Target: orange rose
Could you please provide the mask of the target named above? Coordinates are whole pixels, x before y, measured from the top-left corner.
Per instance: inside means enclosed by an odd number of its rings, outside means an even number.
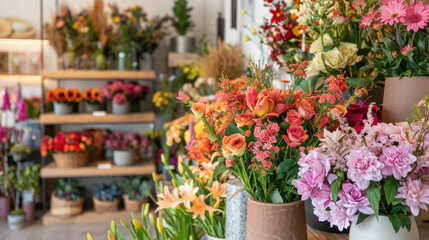
[[[315,105],[313,101],[309,98],[302,98],[297,101],[296,105],[298,109],[298,111],[304,119],[308,120],[312,118],[315,114],[315,110],[314,109]]]
[[[247,126],[249,130],[255,123],[253,120],[253,119],[255,116],[256,115],[250,112],[246,112],[244,113],[238,114],[235,119],[235,123],[236,122],[238,127],[240,127]]]
[[[193,104],[191,109],[193,113],[194,113],[196,117],[200,119],[204,116],[206,107],[206,105],[202,103],[195,103]]]
[[[222,141],[223,144],[222,149],[223,153],[226,158],[239,157],[243,156],[246,149],[246,144],[245,137],[239,133],[237,133],[229,136],[225,136]]]
[[[286,104],[282,101],[278,101],[281,94],[281,90],[277,89],[272,89],[264,90],[260,92],[254,87],[250,87],[247,89],[246,98],[247,104],[250,109],[257,117],[262,118],[266,118],[277,117],[284,112],[289,108],[289,104]]]
[[[303,122],[301,114],[297,112],[298,111],[291,109],[293,110],[291,110],[287,112],[286,121],[287,122],[292,126],[299,126],[303,124]]]
[[[335,106],[331,108],[328,114],[328,115],[332,116],[331,115],[335,117],[336,118],[343,117],[347,114],[347,110],[344,106],[340,105],[335,105]]]
[[[306,140],[307,140],[309,136],[306,133],[306,132],[302,126],[292,126],[287,129],[287,135],[281,135],[289,146],[290,147],[296,147],[300,145]]]

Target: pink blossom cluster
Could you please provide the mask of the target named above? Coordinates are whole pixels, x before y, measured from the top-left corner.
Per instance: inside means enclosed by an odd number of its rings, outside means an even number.
[[[264,169],[262,171],[271,169],[272,164],[272,158],[274,157],[274,153],[278,153],[280,149],[276,146],[278,133],[280,129],[278,124],[270,121],[269,120],[262,125],[262,120],[258,120],[261,122],[256,125],[254,132],[255,137],[257,140],[253,144],[252,151],[255,155],[253,160],[254,166],[258,169],[260,163]]]
[[[125,134],[121,132],[117,131],[112,133],[108,135],[105,144],[106,142],[106,147],[113,150],[128,150],[143,151],[147,149],[149,147],[150,143],[149,139],[146,137],[142,137],[140,134],[136,133],[127,133]]]
[[[429,137],[419,135],[423,127],[421,123],[415,123],[411,124],[405,123],[392,124],[380,123],[372,125],[373,118],[369,117],[360,133],[346,124],[342,123],[339,130],[333,131],[325,131],[319,147],[308,152],[308,154],[302,153],[298,162],[299,168],[299,179],[293,180],[293,184],[297,189],[303,200],[310,198],[314,207],[314,213],[318,216],[320,221],[329,221],[331,225],[336,225],[341,230],[350,226],[350,222],[356,221],[360,213],[369,215],[374,213],[364,192],[372,183],[376,182],[382,185],[387,177],[392,177],[398,181],[401,186],[398,190],[396,198],[409,207],[413,215],[417,215],[420,209],[427,209],[426,204],[429,204],[429,155],[426,150],[429,143]],[[332,182],[341,177],[341,183],[337,202],[333,201],[331,191]],[[422,141],[417,140],[424,137]]]
[[[140,85],[139,83],[129,82],[124,82],[120,80],[117,80],[113,82],[105,83],[98,97],[99,103],[104,103],[106,99],[109,100],[113,100],[116,104],[121,105],[125,103],[127,99],[129,100],[138,99],[143,97],[150,92],[150,88],[146,86]]]
[[[407,31],[413,30],[415,33],[421,29],[425,29],[429,20],[429,7],[425,5],[423,1],[413,1],[412,0],[410,4],[406,4],[404,0],[383,0],[379,9],[376,9],[369,12],[362,16],[361,28],[366,27],[377,28],[382,24],[391,25],[398,24],[402,24],[407,27]]]

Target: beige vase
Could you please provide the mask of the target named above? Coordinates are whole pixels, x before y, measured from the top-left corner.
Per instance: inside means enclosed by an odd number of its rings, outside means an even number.
[[[402,77],[404,78],[395,77],[387,78],[385,84],[383,103],[382,120],[383,122],[394,123],[404,121],[408,118],[411,120],[413,119],[412,114],[414,112],[413,108],[413,104],[416,104],[427,95],[429,95],[429,76],[423,77]]]
[[[246,240],[307,240],[307,227],[306,222],[304,202],[299,200],[289,203],[278,204],[261,202],[254,200],[251,196],[248,199],[247,226],[246,231]]]

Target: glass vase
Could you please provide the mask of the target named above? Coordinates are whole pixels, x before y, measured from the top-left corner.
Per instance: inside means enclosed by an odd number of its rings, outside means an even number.
[[[75,61],[76,55],[74,47],[73,42],[71,39],[67,39],[66,42],[66,49],[64,53],[63,54],[62,60],[63,62],[63,69],[73,69],[75,65]]]

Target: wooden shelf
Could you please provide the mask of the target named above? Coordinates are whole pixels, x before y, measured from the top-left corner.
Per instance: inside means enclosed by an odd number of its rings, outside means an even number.
[[[16,83],[20,83],[23,85],[40,85],[41,83],[41,75],[33,74],[0,74],[0,81],[3,81]]]
[[[128,71],[106,70],[57,70],[59,71],[42,70],[41,73],[42,77],[51,79],[66,80],[96,80],[119,79],[124,79],[145,80],[155,80],[155,71]]]
[[[77,224],[98,223],[109,223],[113,220],[117,221],[117,220],[121,219],[127,222],[131,220],[130,212],[123,210],[112,212],[98,213],[93,210],[88,210],[78,215],[70,217],[59,217],[51,215],[49,211],[43,215],[42,220],[43,225],[66,224]]]
[[[49,125],[62,124],[93,124],[100,123],[98,124],[107,123],[146,123],[155,121],[155,112],[145,112],[143,113],[117,114],[107,114],[104,116],[95,116],[91,114],[80,113],[63,115],[57,115],[53,113],[48,113],[40,115],[40,123]]]
[[[149,160],[141,160],[135,163],[134,165],[121,167],[115,165],[110,161],[100,161],[95,163],[91,163],[87,166],[76,168],[58,168],[55,162],[51,162],[41,169],[41,178],[56,178],[71,177],[75,178],[84,177],[115,176],[150,175],[157,170],[154,162]],[[105,164],[110,163],[112,167],[109,169],[99,169],[97,164]]]

